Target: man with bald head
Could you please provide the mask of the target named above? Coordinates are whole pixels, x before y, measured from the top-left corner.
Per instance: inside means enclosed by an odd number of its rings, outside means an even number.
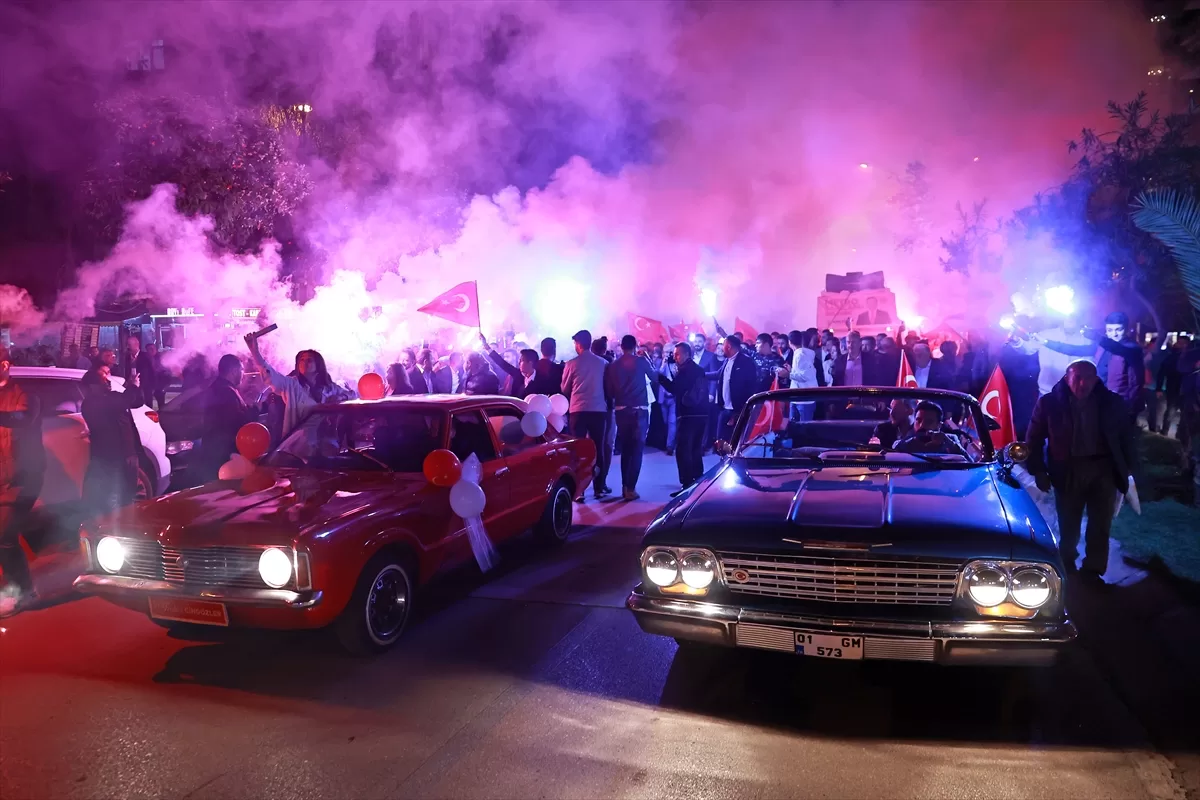
[[[1054,489],[1060,532],[1060,550],[1067,573],[1074,572],[1083,515],[1086,509],[1088,519],[1085,555],[1079,575],[1086,581],[1099,586],[1108,563],[1110,529],[1118,494],[1127,492],[1136,461],[1130,412],[1125,402],[1100,382],[1095,364],[1085,361],[1077,361],[1069,365],[1063,378],[1036,402],[1026,438],[1031,450],[1028,467],[1042,491]]]

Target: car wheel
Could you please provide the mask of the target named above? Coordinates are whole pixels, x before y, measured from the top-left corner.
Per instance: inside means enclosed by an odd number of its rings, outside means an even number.
[[[154,490],[153,483],[149,475],[143,467],[139,466],[137,472],[134,497],[134,502],[150,499],[154,497]]]
[[[338,640],[347,651],[355,655],[369,655],[381,653],[393,646],[401,637],[410,616],[413,587],[409,569],[395,552],[384,552],[375,556],[363,569],[349,603],[334,624]]]
[[[537,538],[542,541],[553,544],[560,544],[566,541],[570,533],[573,521],[573,500],[571,492],[566,482],[560,481],[553,488],[542,516],[536,525],[534,530]]]

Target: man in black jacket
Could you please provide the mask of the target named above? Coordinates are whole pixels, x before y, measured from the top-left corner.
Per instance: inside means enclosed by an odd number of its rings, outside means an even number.
[[[255,411],[247,406],[238,390],[243,376],[243,366],[241,360],[234,354],[224,354],[218,362],[218,375],[206,391],[201,442],[196,463],[196,476],[198,483],[217,479],[220,468],[236,450],[236,437],[241,427],[257,418]]]
[[[556,361],[556,340],[548,337],[541,341],[540,346],[542,358],[536,361],[534,376],[532,380],[527,382],[525,389],[527,394],[543,394],[550,396],[561,393],[564,365]]]
[[[677,425],[675,453],[680,482],[685,490],[703,475],[703,438],[709,410],[708,390],[709,380],[704,370],[694,362],[692,348],[686,343],[678,343],[674,350],[673,358],[676,369],[675,377],[671,378],[668,374],[660,374],[659,381],[662,387],[674,396]]]
[[[1042,491],[1054,488],[1060,531],[1060,550],[1067,572],[1074,571],[1084,510],[1088,516],[1085,556],[1080,574],[1087,581],[1100,585],[1108,563],[1110,530],[1118,494],[1128,492],[1129,480],[1136,463],[1131,419],[1128,407],[1121,398],[1100,383],[1095,365],[1080,360],[1069,366],[1064,377],[1036,403],[1026,437],[1030,450],[1028,468]]]
[[[741,336],[735,333],[725,337],[724,349],[725,361],[719,369],[706,375],[709,379],[716,381],[719,412],[717,425],[718,437],[731,441],[733,425],[746,402],[755,392],[757,384],[757,372],[755,362],[743,352]]]
[[[481,333],[488,359],[492,362],[494,368],[503,372],[512,378],[511,395],[522,399],[531,394],[535,394],[529,389],[535,378],[538,357],[537,352],[531,349],[523,349],[519,351],[519,359],[517,368],[510,364],[497,352],[489,346]]]
[[[141,349],[141,336],[133,332],[127,338],[127,346],[123,368],[123,377],[127,385],[132,383],[132,378],[135,373],[139,376],[139,382],[144,402],[148,407],[152,404],[157,391],[157,379],[154,360],[150,354]]]
[[[636,485],[640,474],[649,422],[650,391],[658,387],[658,375],[647,357],[634,355],[637,345],[636,337],[626,334],[621,341],[622,355],[606,366],[604,379],[605,394],[613,400],[617,444],[620,450],[623,500],[637,500]]]

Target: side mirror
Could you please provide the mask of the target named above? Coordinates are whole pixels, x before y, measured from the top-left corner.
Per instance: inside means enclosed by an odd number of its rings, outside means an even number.
[[[720,457],[726,457],[732,454],[733,450],[731,443],[724,440],[717,440],[714,445],[714,450]]]
[[[1022,442],[1014,442],[1005,446],[1003,450],[1003,456],[1006,461],[1013,464],[1019,464],[1028,460],[1030,454],[1030,450],[1028,445]]]

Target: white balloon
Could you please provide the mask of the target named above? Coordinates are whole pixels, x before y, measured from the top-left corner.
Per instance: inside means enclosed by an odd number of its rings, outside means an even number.
[[[481,483],[482,475],[482,466],[478,457],[475,453],[471,453],[461,464],[461,479],[470,483],[477,485]]]
[[[219,480],[236,480],[245,478],[254,470],[254,464],[246,459],[238,453],[234,453],[229,460],[219,468],[218,477]]]
[[[547,419],[545,415],[540,412],[535,410],[530,410],[524,415],[521,421],[521,428],[523,433],[527,436],[534,438],[541,436],[545,433],[547,426]]]
[[[550,398],[544,395],[538,394],[527,396],[526,401],[529,411],[537,412],[546,417],[553,412],[552,403]]]
[[[466,480],[460,480],[451,487],[449,497],[451,507],[455,514],[464,519],[480,516],[486,504],[486,497],[481,487]]]
[[[561,414],[553,413],[547,418],[548,425],[556,432],[561,432],[565,426],[565,419]]]
[[[564,417],[569,411],[569,402],[568,398],[561,394],[555,394],[549,398],[551,403],[551,409],[553,413]]]

